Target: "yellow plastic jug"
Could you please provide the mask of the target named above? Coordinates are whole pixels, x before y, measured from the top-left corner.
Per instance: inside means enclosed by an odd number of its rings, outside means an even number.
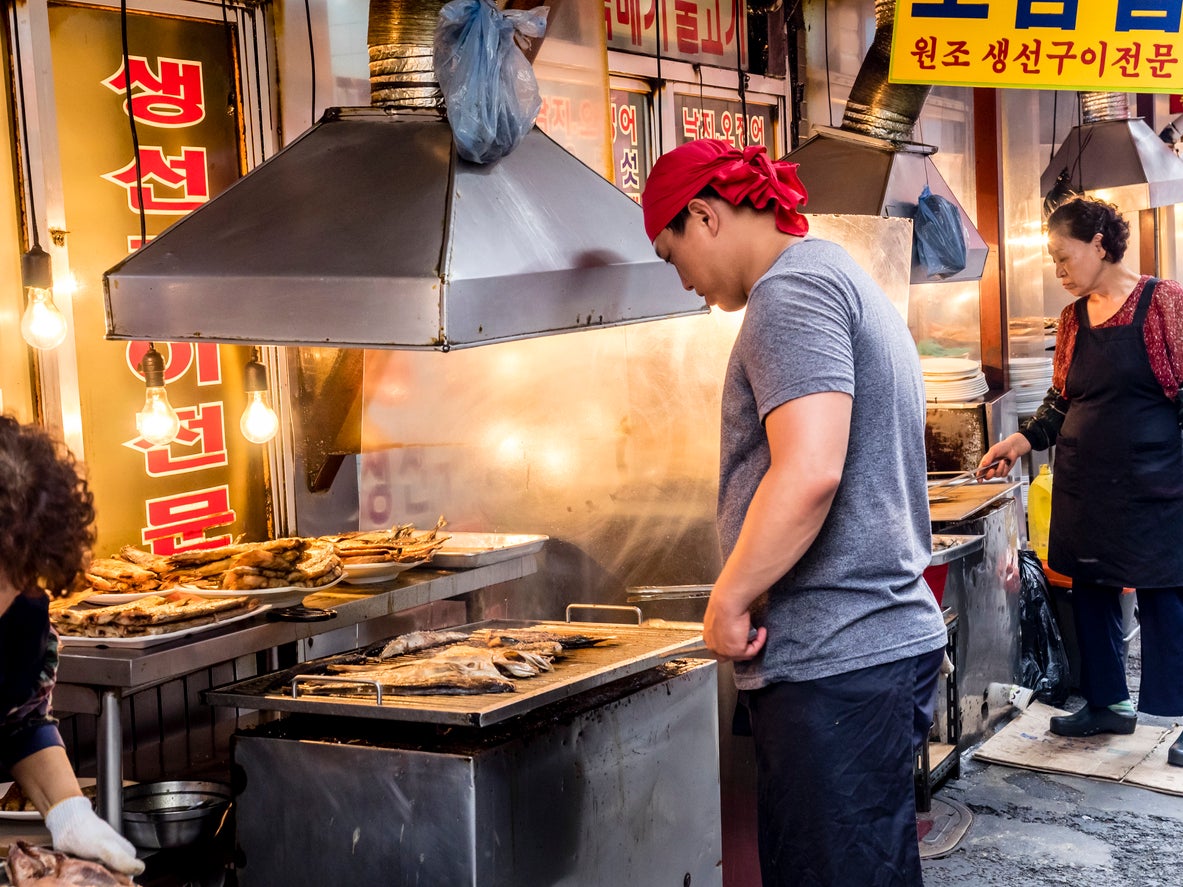
[[[1039,473],[1029,486],[1027,502],[1028,533],[1030,545],[1040,559],[1046,563],[1051,510],[1051,501],[1053,477],[1047,464],[1041,466]]]

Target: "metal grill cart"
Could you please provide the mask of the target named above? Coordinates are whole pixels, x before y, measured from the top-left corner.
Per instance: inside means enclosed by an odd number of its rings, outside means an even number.
[[[485,887],[559,884],[722,884],[715,662],[677,657],[702,643],[699,631],[602,624],[498,621],[476,623],[461,629],[563,626],[614,637],[611,644],[567,651],[552,672],[519,681],[516,692],[471,696],[315,696],[306,689],[347,653],[211,690],[206,697],[211,704],[283,712],[288,716],[237,735],[232,749],[237,785],[239,880],[241,885],[414,884]]]

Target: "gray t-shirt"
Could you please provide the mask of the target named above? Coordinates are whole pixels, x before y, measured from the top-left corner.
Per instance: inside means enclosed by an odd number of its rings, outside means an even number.
[[[755,490],[771,462],[763,421],[770,411],[791,400],[820,392],[845,392],[853,397],[850,439],[842,477],[830,511],[816,540],[796,565],[759,600],[753,611],[754,623],[768,626],[768,644],[754,660],[734,664],[739,689],[756,689],[773,682],[813,680],[926,653],[945,646],[946,633],[938,604],[921,576],[930,561],[931,529],[926,489],[925,396],[917,352],[903,319],[871,277],[836,243],[810,238],[788,247],[750,292],[746,313],[729,361],[722,399],[722,436],[718,526],[725,557],[732,551]]]

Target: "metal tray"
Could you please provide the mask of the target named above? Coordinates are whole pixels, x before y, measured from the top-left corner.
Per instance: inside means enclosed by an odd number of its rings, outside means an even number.
[[[535,553],[542,549],[549,536],[543,535],[454,532],[441,548],[436,550],[430,562],[430,566],[446,569],[462,569],[479,567]]]
[[[947,547],[933,551],[930,566],[942,565],[967,556],[980,550],[984,543],[985,535],[965,535],[933,534],[934,546],[938,539],[952,543]]]
[[[646,670],[684,651],[701,650],[701,627],[658,628],[610,623],[491,620],[453,628],[459,632],[484,628],[530,628],[567,630],[578,629],[592,635],[610,635],[616,640],[613,644],[568,651],[551,672],[518,681],[515,692],[459,696],[455,695],[413,696],[384,693],[380,705],[373,697],[361,698],[300,695],[293,697],[292,682],[298,676],[323,674],[328,665],[353,654],[345,653],[306,662],[289,669],[217,687],[202,694],[207,703],[254,710],[278,711],[479,727],[494,724],[579,693]]]

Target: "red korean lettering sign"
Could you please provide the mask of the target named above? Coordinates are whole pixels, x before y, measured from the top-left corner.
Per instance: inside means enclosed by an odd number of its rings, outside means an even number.
[[[61,138],[64,201],[70,212],[71,262],[82,285],[101,294],[103,272],[141,245],[141,210],[148,239],[203,205],[244,174],[235,54],[222,14],[205,21],[135,12],[128,14],[129,59],[124,63],[119,10],[49,3],[52,57],[69,61],[54,65],[54,91]],[[211,343],[153,343],[166,362],[166,392],[182,424],[176,439],[166,446],[152,446],[136,432],[135,415],[145,400],[144,378],[138,368],[148,343],[106,341],[102,297],[75,301],[76,344],[86,463],[99,517],[96,554],[104,555],[124,544],[141,544],[160,554],[223,544],[238,536],[265,538],[268,534],[262,452],[238,434],[238,418],[243,408],[242,370],[248,349]],[[129,136],[129,115],[135,122],[139,145],[139,164]]]
[[[699,138],[716,138],[729,142],[737,148],[747,145],[766,145],[771,151],[775,145],[773,129],[776,110],[770,106],[751,102],[744,103],[734,100],[705,98],[684,94],[675,94],[675,106],[680,126],[677,135],[679,144]]]
[[[639,204],[646,180],[649,166],[648,151],[650,124],[648,98],[646,94],[622,90],[611,90],[611,106],[614,180],[617,187]]]
[[[605,28],[608,48],[728,68],[747,64],[746,32],[745,28],[746,4],[741,0],[604,0]]]

